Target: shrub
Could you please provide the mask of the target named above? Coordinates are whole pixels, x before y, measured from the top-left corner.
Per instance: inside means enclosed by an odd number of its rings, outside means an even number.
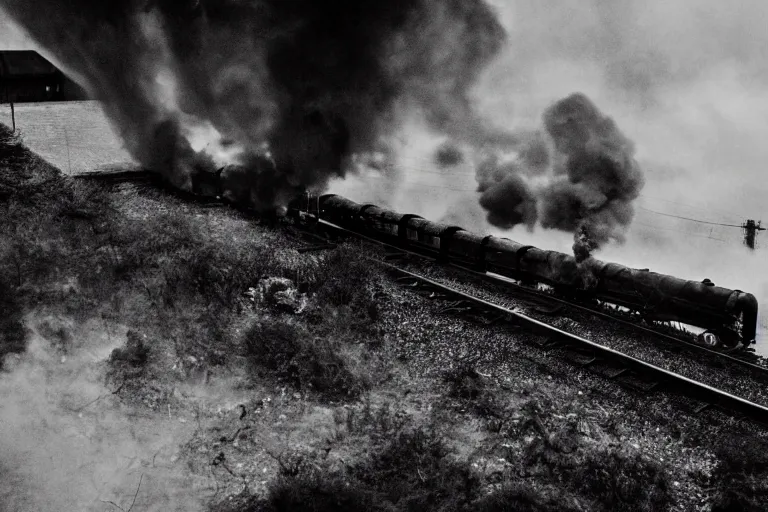
[[[2,364],[2,360],[7,354],[14,353],[20,353],[26,351],[26,331],[23,320],[24,311],[15,288],[6,281],[5,276],[0,276],[0,311],[2,311],[2,315],[0,315],[0,364]]]
[[[349,468],[345,477],[324,472],[302,473],[289,477],[283,476],[272,486],[266,499],[260,503],[244,508],[241,512],[271,511],[278,512],[291,510],[306,511],[346,510],[353,511],[454,511],[471,510],[470,506],[479,495],[480,483],[467,463],[460,463],[451,459],[444,443],[434,432],[419,429],[413,432],[402,432],[380,451],[353,467]]]
[[[660,463],[644,458],[638,453],[629,453],[616,449],[590,451],[573,476],[572,481],[576,489],[586,497],[594,499],[608,510],[635,511],[639,512],[664,510],[671,501],[668,475]]]
[[[110,363],[117,365],[126,365],[135,368],[142,368],[148,362],[149,349],[144,343],[144,336],[133,330],[129,330],[127,334],[127,340],[124,348],[117,348],[112,351],[109,359]]]
[[[316,305],[323,305],[337,308],[348,307],[353,319],[363,322],[375,322],[379,316],[377,304],[371,291],[371,284],[373,280],[375,264],[364,257],[361,251],[351,247],[342,247],[332,252],[321,264],[312,287],[315,294],[313,298]]]
[[[254,363],[274,373],[280,378],[287,380],[300,389],[312,389],[329,398],[338,398],[356,396],[369,385],[366,379],[350,370],[350,361],[342,352],[341,344],[337,340],[314,337],[307,330],[296,324],[272,318],[255,324],[247,333],[245,339],[245,347],[248,355]]]
[[[718,472],[725,474],[755,475],[768,472],[768,442],[745,433],[725,436],[718,441],[716,452],[719,459]]]
[[[243,512],[356,512],[368,511],[373,512],[395,511],[381,502],[373,491],[356,483],[352,485],[337,477],[325,475],[321,476],[310,476],[305,475],[297,477],[282,478],[270,488],[269,501],[246,508]]]
[[[504,416],[504,408],[500,404],[487,378],[478,373],[474,366],[468,362],[464,362],[443,373],[443,380],[449,384],[449,396],[469,403],[471,410],[481,418],[493,419],[493,423],[488,425],[490,429],[498,431],[503,425],[499,420]]]
[[[452,460],[445,444],[434,432],[420,429],[413,432],[402,432],[382,451],[366,463],[361,464],[354,472],[355,476],[366,485],[374,488],[383,496],[400,510],[418,511],[429,510],[457,511],[465,508],[478,496],[480,482],[467,463],[460,463]]]
[[[479,397],[486,392],[486,384],[485,380],[475,369],[471,364],[464,363],[448,370],[443,375],[443,379],[450,384],[449,396],[456,398],[473,400]]]
[[[718,441],[716,452],[719,458],[719,462],[712,478],[716,484],[717,492],[711,507],[712,512],[738,511],[749,512],[763,510],[768,499],[768,441],[757,438],[748,433],[739,433],[733,432]]]
[[[472,510],[478,512],[574,512],[580,510],[564,502],[565,498],[560,492],[553,491],[548,495],[536,492],[532,488],[518,484],[510,484],[473,503]]]

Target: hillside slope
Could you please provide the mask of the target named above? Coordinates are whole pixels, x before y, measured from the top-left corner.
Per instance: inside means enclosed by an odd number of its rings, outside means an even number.
[[[110,187],[73,181],[27,150],[0,125],[0,284],[10,316],[0,327],[0,353],[8,352],[0,379],[0,508],[20,512],[46,510],[251,511],[422,510],[465,511],[758,510],[766,489],[768,443],[748,432],[755,427],[717,415],[683,415],[677,400],[630,392],[533,351],[524,341],[528,334],[505,325],[489,326],[445,311],[445,305],[400,288],[365,257],[374,250],[350,242],[322,252],[298,252],[308,241],[290,224],[269,225],[229,209],[189,204],[161,192],[128,184]]]

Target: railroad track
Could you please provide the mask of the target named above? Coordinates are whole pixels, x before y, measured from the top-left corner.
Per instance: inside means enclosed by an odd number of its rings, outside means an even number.
[[[428,293],[433,298],[441,298],[450,302],[450,307],[445,312],[473,313],[490,318],[489,323],[502,319],[542,335],[548,340],[537,347],[548,352],[554,349],[565,350],[571,353],[570,361],[582,368],[601,366],[596,372],[611,380],[615,380],[626,387],[645,392],[660,391],[682,395],[702,402],[696,413],[712,406],[768,426],[768,407],[755,403],[676,373],[654,365],[584,338],[567,332],[517,311],[478,297],[384,261],[372,259],[398,277],[398,282],[416,291]]]
[[[453,263],[440,263],[477,278],[501,287],[517,299],[544,313],[550,314],[556,312],[558,306],[572,309],[650,335],[663,344],[662,348],[669,350],[683,349],[695,354],[700,354],[712,361],[739,368],[764,381],[768,381],[768,367],[757,364],[747,358],[758,358],[752,355],[745,357],[708,348],[680,337],[675,336],[617,317],[606,312],[519,285],[504,277],[490,273],[483,272]],[[436,258],[424,254],[399,247],[345,228],[321,219],[313,219],[317,226],[330,231],[364,240],[386,248],[391,252],[384,257],[388,261],[392,261],[410,256],[436,263]],[[318,238],[327,242],[328,238]]]
[[[399,267],[387,261],[374,260],[399,276],[400,280],[423,291],[454,299],[444,311],[468,312],[477,311],[492,316],[488,323],[502,319],[543,334],[548,341],[538,347],[548,353],[554,349],[570,351],[573,356],[571,361],[583,368],[597,369],[607,378],[629,387],[647,392],[658,390],[684,395],[704,403],[697,411],[713,406],[768,426],[768,408],[717,388],[660,367],[553,326],[517,311],[473,295],[425,276]],[[568,307],[642,331],[741,367],[745,368],[768,377],[768,369],[729,355],[720,353],[612,316],[605,313],[508,282],[503,278],[457,265],[451,265],[459,270],[506,288],[533,309],[551,314],[559,307]],[[409,254],[425,260],[435,260],[421,253],[409,251],[322,220],[314,218],[311,222],[324,230],[362,239],[387,248],[392,251],[384,257],[391,262]],[[134,182],[158,184],[153,173],[127,171],[77,175],[76,178],[114,183]],[[307,235],[315,237],[320,242],[307,250],[321,250],[334,247],[328,237],[304,231]],[[197,196],[187,193],[183,197],[198,200]]]

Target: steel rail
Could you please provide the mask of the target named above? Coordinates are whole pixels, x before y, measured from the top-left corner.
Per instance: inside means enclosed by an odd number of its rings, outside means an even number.
[[[604,357],[642,374],[652,375],[657,381],[675,384],[675,388],[669,392],[683,392],[692,397],[714,406],[737,413],[768,426],[768,408],[694,380],[643,361],[560,329],[505,307],[471,295],[428,278],[379,260],[374,260],[379,264],[403,275],[417,280],[467,301],[480,305],[487,309],[506,315],[535,330],[542,331],[553,337],[558,338],[567,345],[573,343],[582,347],[586,347]],[[81,179],[108,180],[119,182],[152,178],[152,173],[139,171],[125,171],[74,175],[73,177]],[[430,258],[423,254],[405,249],[339,226],[306,212],[310,216],[319,224],[388,247],[424,258]],[[633,327],[640,327],[628,322],[617,319],[609,315],[542,294],[527,290],[512,283],[506,283],[529,293],[585,310],[590,313],[604,315],[608,318],[626,323]],[[452,266],[491,278],[487,273],[483,274],[459,265]],[[649,329],[645,329],[658,336],[662,334]],[[681,341],[669,335],[672,340]],[[723,355],[717,352],[710,351],[717,355]],[[762,370],[758,365],[752,365]]]
[[[602,357],[616,362],[640,374],[652,376],[656,380],[672,385],[668,392],[680,393],[728,411],[737,413],[768,426],[768,408],[673,372],[638,359],[550,325],[516,311],[464,292],[420,275],[379,260],[374,260],[379,264],[406,277],[414,279],[447,294],[481,306],[486,309],[503,314],[528,327],[535,331],[539,331],[568,344],[574,344],[587,348]]]
[[[663,333],[611,315],[607,313],[578,304],[534,290],[529,289],[511,282],[506,277],[487,272],[481,272],[456,263],[448,262],[448,265],[486,280],[491,281],[498,285],[508,288],[514,288],[515,292],[523,293],[553,302],[559,303],[598,317],[609,320],[685,347],[685,348],[707,354],[712,357],[723,360],[728,363],[746,368],[768,379],[768,367],[761,366],[725,353],[714,350],[668,334]],[[356,237],[370,242],[421,258],[434,261],[436,258],[377,239],[313,216],[318,224]]]
[[[489,273],[483,273],[458,266],[465,270],[476,274],[481,277],[507,287],[514,287],[522,292],[548,299],[585,312],[626,326],[684,346],[689,349],[707,354],[724,360],[730,363],[744,367],[768,377],[768,367],[761,366],[739,358],[730,354],[711,349],[707,347],[693,343],[684,339],[649,328],[589,307],[533,290],[529,290],[514,283],[509,282],[506,277]]]
[[[448,265],[509,289],[513,288],[515,292],[562,304],[567,306],[654,336],[663,340],[670,341],[679,346],[681,345],[690,350],[697,351],[722,360],[728,363],[745,368],[768,379],[768,367],[761,366],[729,354],[714,350],[671,335],[654,330],[589,307],[515,284],[505,277],[491,272],[481,272],[456,263],[448,262]],[[77,174],[73,178],[98,181],[109,181],[117,183],[132,181],[159,181],[156,173],[144,170],[111,170]],[[319,224],[332,229],[387,247],[428,260],[436,259],[421,252],[406,249],[324,220],[309,212],[305,212]],[[186,192],[185,196],[192,195]]]

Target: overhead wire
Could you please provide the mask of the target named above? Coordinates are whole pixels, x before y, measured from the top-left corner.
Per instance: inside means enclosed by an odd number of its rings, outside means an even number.
[[[652,225],[636,221],[634,221],[632,225],[642,226],[657,230],[673,232],[684,234],[688,236],[692,236],[701,238],[705,238],[722,243],[728,243],[728,241],[723,239],[718,238],[707,235],[698,234],[683,230],[679,230],[657,226]]]
[[[732,227],[743,228],[743,225],[720,223],[708,221],[666,213],[653,210],[640,206],[639,207],[640,209],[652,213],[659,215],[680,219],[699,223],[704,224],[720,226],[728,227]]]
[[[742,225],[711,221],[682,216],[650,209],[642,206],[638,205],[639,209],[658,215],[709,225],[717,226],[742,228]],[[475,187],[470,188],[457,186],[450,186],[439,184],[414,181],[403,179],[402,183],[411,186],[425,188],[433,188],[463,192],[478,192]],[[696,237],[707,238],[722,243],[727,243],[727,241],[722,239],[690,232],[690,231],[671,229],[639,222],[635,221],[636,224],[646,227],[665,231],[676,232]],[[468,172],[446,172],[426,169],[414,166],[404,166],[404,171],[417,171],[432,174],[474,177],[474,173]],[[651,196],[643,196],[641,193],[641,197],[647,197],[658,200],[675,204],[697,208],[696,206]],[[387,175],[379,174],[375,174],[368,177],[380,179]],[[409,177],[407,174],[403,177]]]

